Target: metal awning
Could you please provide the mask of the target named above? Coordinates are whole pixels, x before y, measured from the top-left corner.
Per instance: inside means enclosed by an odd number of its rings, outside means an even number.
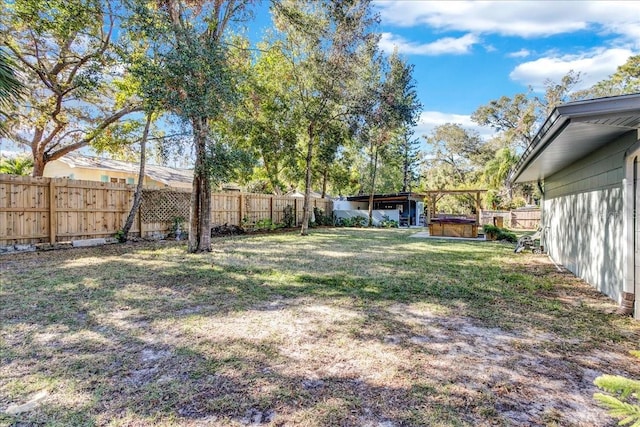
[[[568,103],[556,107],[521,158],[510,180],[519,183],[541,180],[549,176],[611,142],[626,133],[640,128],[640,94],[635,94]]]
[[[402,193],[384,194],[374,194],[374,202],[402,202],[410,200],[415,201],[422,201],[426,195],[417,193],[407,192],[400,192]],[[370,198],[370,195],[359,195],[357,196],[350,196],[346,197],[346,200],[351,201],[357,201],[368,202]]]

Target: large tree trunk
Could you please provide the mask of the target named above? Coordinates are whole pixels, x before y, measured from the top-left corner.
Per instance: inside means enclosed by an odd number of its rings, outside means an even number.
[[[369,217],[369,221],[368,223],[369,227],[373,226],[373,209],[375,189],[376,180],[377,174],[378,156],[378,152],[377,147],[373,146],[374,152],[373,159],[373,163],[371,187],[369,198],[369,207],[368,211]]]
[[[151,113],[148,112],[147,119],[140,144],[140,163],[138,180],[134,196],[134,201],[124,225],[122,231],[123,239],[128,241],[128,234],[133,224],[135,215],[138,210],[142,200],[142,192],[145,173],[146,155],[146,144],[152,119]]]
[[[44,169],[46,164],[44,160],[43,156],[34,156],[33,161],[33,167],[32,176],[35,177],[42,177],[44,173]]]
[[[328,172],[329,174],[328,166],[326,166],[323,172],[322,191],[321,197],[324,199],[326,196],[326,192],[328,180]]]
[[[196,150],[196,159],[191,199],[188,252],[193,253],[211,251],[211,235],[210,218],[211,186],[208,168],[206,162],[207,156],[206,149],[208,134],[208,123],[206,118],[202,117],[197,117],[192,119],[192,123]]]
[[[308,141],[306,161],[305,184],[305,190],[303,208],[303,216],[300,234],[303,236],[308,235],[308,229],[310,217],[310,196],[312,181],[312,167],[313,145],[313,125],[310,125],[308,132]]]

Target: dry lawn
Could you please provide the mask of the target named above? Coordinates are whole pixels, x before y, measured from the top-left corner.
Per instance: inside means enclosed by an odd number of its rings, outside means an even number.
[[[513,255],[512,246],[486,242],[470,243],[409,238],[409,230],[324,229],[304,239],[292,233],[215,239],[212,254],[187,255],[183,245],[173,242],[127,244],[0,257],[0,425],[121,426],[235,426],[261,424],[276,426],[604,426],[617,424],[592,400],[594,378],[606,372],[640,378],[640,367],[627,352],[640,346],[640,324],[613,314],[616,305],[573,276],[559,271],[543,256],[528,254]]]

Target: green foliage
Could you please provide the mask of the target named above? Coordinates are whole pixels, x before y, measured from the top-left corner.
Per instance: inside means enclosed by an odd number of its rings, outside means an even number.
[[[629,94],[640,92],[640,55],[635,55],[628,58],[627,62],[617,68],[616,72],[607,78],[597,83],[593,87],[574,93],[572,99],[587,99],[620,95]]]
[[[426,138],[427,144],[431,147],[432,155],[429,161],[425,162],[423,172],[423,186],[427,189],[442,189],[471,188],[476,187],[485,164],[493,157],[493,145],[482,140],[477,132],[468,130],[458,124],[447,123],[436,127]],[[472,200],[467,200],[463,197],[449,196],[438,204],[446,208],[447,212],[454,213],[459,209],[467,212],[476,203]]]
[[[1,48],[0,51],[0,136],[8,136],[8,131],[5,122],[10,116],[11,111],[15,108],[16,103],[23,98],[24,86],[16,76],[15,69],[15,64],[6,54]]]
[[[486,105],[479,107],[471,116],[472,120],[482,126],[489,126],[496,130],[504,133],[509,145],[515,149],[522,151],[531,143],[536,132],[536,123],[539,118],[536,110],[537,104],[536,100],[528,94],[520,93],[511,98],[507,96],[503,96],[496,100],[492,100]]]
[[[290,228],[295,227],[296,223],[295,214],[294,209],[292,205],[287,205],[283,210],[283,223],[285,227]]]
[[[4,174],[21,175],[30,175],[33,169],[33,161],[30,157],[26,156],[18,156],[11,158],[4,158],[0,159],[0,173]]]
[[[489,224],[485,224],[483,227],[486,236],[491,240],[495,240],[504,241],[508,242],[513,243],[517,242],[517,238],[516,234],[504,228],[502,228]]]
[[[282,228],[282,224],[277,224],[272,222],[271,218],[267,218],[256,221],[253,228],[256,231],[272,231],[279,228]]]
[[[610,415],[613,417],[622,419],[617,424],[623,426],[640,427],[640,381],[634,380],[624,377],[616,375],[601,375],[594,380],[594,384],[599,388],[608,394],[598,393],[594,393],[594,399],[607,409]],[[636,357],[640,358],[640,352],[632,350],[631,354]]]
[[[127,237],[125,232],[123,232],[125,231],[121,229],[117,231],[114,236],[116,238],[119,243],[123,243],[127,241]]]
[[[382,220],[380,223],[380,227],[385,228],[397,228],[398,226],[398,221],[389,219],[388,215],[384,215]]]
[[[212,185],[229,182],[237,179],[250,173],[255,163],[255,158],[246,150],[233,146],[221,141],[221,137],[211,138],[207,148],[206,165]]]
[[[355,217],[344,218],[340,218],[337,222],[336,226],[347,227],[356,227],[360,228],[365,226],[367,224],[368,220],[367,218],[360,216],[353,216]]]
[[[314,213],[315,221],[316,225],[325,226],[329,226],[333,225],[334,221],[333,216],[332,214],[325,214],[323,210],[319,208],[315,207],[314,208]]]

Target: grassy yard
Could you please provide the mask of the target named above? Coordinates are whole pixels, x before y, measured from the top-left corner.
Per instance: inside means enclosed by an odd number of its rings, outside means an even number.
[[[207,425],[394,426],[519,425],[598,426],[616,424],[592,401],[593,379],[604,372],[640,377],[640,368],[626,352],[640,346],[640,324],[613,314],[615,304],[569,274],[559,272],[543,255],[513,254],[513,246],[487,242],[454,242],[411,238],[409,230],[322,229],[303,239],[295,233],[215,239],[212,254],[187,255],[184,245],[174,242],[142,243],[13,255],[0,258],[0,425],[202,426]],[[11,415],[5,412],[36,397],[42,398],[34,409]]]

